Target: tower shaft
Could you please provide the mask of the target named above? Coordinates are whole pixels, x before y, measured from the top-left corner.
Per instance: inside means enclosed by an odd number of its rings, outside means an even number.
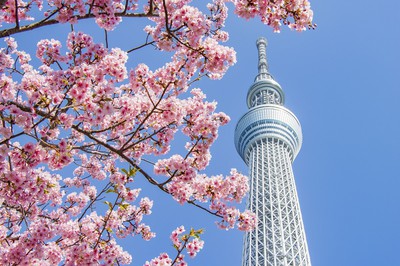
[[[273,266],[305,266],[310,265],[310,261],[308,251],[298,199],[292,167],[289,149],[288,145],[278,139],[268,138],[255,142],[250,149],[249,165],[250,171],[250,192],[247,204],[247,208],[257,214],[258,224],[256,230],[247,233],[244,240],[243,255],[243,266],[254,266],[258,265]]]

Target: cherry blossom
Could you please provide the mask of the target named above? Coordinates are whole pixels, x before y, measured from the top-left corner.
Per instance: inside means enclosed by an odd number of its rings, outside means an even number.
[[[173,261],[167,253],[162,253],[157,257],[145,263],[144,266],[174,265],[184,266],[187,265],[185,259],[185,255],[181,253],[186,249],[187,252],[190,257],[195,257],[199,251],[203,248],[204,241],[200,239],[200,236],[203,232],[203,230],[197,230],[191,229],[188,234],[184,234],[185,230],[184,226],[180,226],[171,233],[170,238],[173,244],[174,248],[178,251],[178,254]]]

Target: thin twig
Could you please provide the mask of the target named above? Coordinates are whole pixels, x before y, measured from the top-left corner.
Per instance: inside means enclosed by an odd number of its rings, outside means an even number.
[[[107,50],[109,48],[108,41],[108,31],[106,30],[104,30],[105,36],[105,43]]]

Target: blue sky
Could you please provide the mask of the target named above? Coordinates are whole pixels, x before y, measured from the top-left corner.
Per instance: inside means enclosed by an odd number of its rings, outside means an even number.
[[[304,138],[303,146],[293,165],[308,242],[312,262],[314,266],[353,266],[400,265],[398,256],[400,233],[400,173],[400,82],[400,30],[398,24],[400,2],[393,0],[379,1],[346,0],[326,1],[311,1],[314,12],[314,19],[318,26],[316,30],[299,33],[284,29],[278,35],[259,22],[242,20],[230,15],[226,27],[230,34],[229,45],[236,49],[238,62],[221,81],[202,81],[196,85],[204,89],[209,99],[219,101],[218,110],[226,112],[232,119],[230,124],[221,129],[220,136],[212,150],[213,160],[208,169],[207,174],[227,174],[233,166],[245,173],[249,172],[236,151],[233,142],[234,129],[237,121],[247,110],[245,98],[257,72],[257,52],[255,44],[257,38],[264,35],[269,43],[267,50],[270,71],[286,93],[286,107],[295,113],[302,125]],[[235,230],[223,231],[216,228],[214,218],[192,207],[180,206],[148,185],[144,184],[143,195],[149,195],[155,202],[152,216],[146,221],[157,233],[157,238],[149,242],[138,239],[124,240],[124,247],[134,255],[134,265],[139,265],[165,251],[174,254],[169,239],[170,232],[182,223],[185,227],[204,228],[205,246],[196,259],[188,261],[191,266],[240,265],[241,259],[242,233]],[[147,22],[137,20],[126,32],[130,31],[130,35],[122,35],[117,31],[111,34],[110,46],[115,46],[122,41],[125,48],[132,47],[135,41],[135,30]],[[151,53],[132,55],[132,65],[142,61],[157,65],[157,56]],[[60,38],[64,44],[65,37],[53,28],[37,31],[35,36],[52,34],[46,37]],[[33,32],[17,36],[21,46],[30,46]]]
[[[400,176],[399,172],[400,158],[400,86],[399,82],[400,34],[397,11],[400,7],[399,1],[357,1],[311,1],[318,27],[315,31],[300,33],[284,30],[279,34],[274,34],[257,23],[235,24],[231,33],[231,43],[238,51],[238,63],[216,87],[218,91],[219,106],[232,117],[231,128],[226,128],[221,133],[221,140],[215,147],[213,167],[226,166],[223,161],[227,154],[231,154],[229,162],[245,172],[246,168],[235,153],[232,142],[235,123],[246,110],[245,96],[256,72],[256,59],[255,40],[260,36],[266,36],[270,42],[267,50],[271,73],[282,86],[286,94],[286,107],[294,112],[302,124],[304,139],[302,149],[294,163],[294,170],[312,263],[317,266],[390,265],[400,265],[398,256],[400,232],[399,228],[400,216]],[[208,264],[200,263],[194,265],[240,265],[240,237],[231,237],[226,253],[227,264],[222,257],[219,263]],[[231,95],[228,101],[224,94]]]
[[[318,29],[301,33],[284,30],[279,34],[275,34],[260,23],[253,21],[247,22],[231,18],[229,26],[230,32],[230,43],[238,53],[238,62],[220,82],[207,83],[207,96],[219,100],[219,107],[231,116],[232,122],[220,132],[220,137],[214,148],[210,172],[227,172],[232,165],[246,173],[247,168],[236,153],[233,143],[234,128],[238,120],[247,110],[245,99],[248,88],[252,83],[257,71],[257,54],[255,42],[258,37],[265,36],[269,42],[267,49],[270,71],[286,92],[286,107],[294,112],[302,124],[304,139],[302,148],[293,165],[308,242],[312,262],[314,266],[353,266],[400,265],[398,256],[400,233],[400,172],[400,84],[398,79],[400,74],[400,30],[398,24],[400,2],[396,1],[311,1]],[[191,265],[240,265],[242,234],[235,232],[214,232],[213,226],[207,226],[206,245],[202,253]],[[213,263],[207,262],[212,257]],[[208,234],[216,234],[213,238]]]

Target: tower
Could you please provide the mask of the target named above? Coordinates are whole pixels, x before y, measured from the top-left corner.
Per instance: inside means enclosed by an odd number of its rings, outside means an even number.
[[[257,40],[258,56],[258,73],[253,84],[249,89],[247,96],[247,105],[249,109],[238,122],[235,132],[235,145],[238,152],[249,168],[250,184],[250,189],[247,208],[256,214],[258,221],[257,228],[253,231],[245,234],[244,240],[242,266],[307,266],[311,265],[301,213],[295,183],[292,167],[292,163],[301,148],[302,140],[301,126],[296,116],[284,106],[285,95],[281,87],[273,78],[269,72],[266,51],[267,41],[264,37]]]

